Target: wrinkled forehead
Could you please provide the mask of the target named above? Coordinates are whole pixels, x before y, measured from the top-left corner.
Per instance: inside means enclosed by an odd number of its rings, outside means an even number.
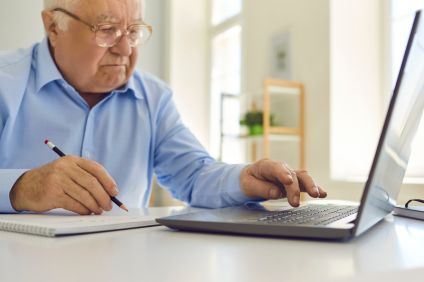
[[[93,22],[100,22],[123,23],[128,23],[142,20],[144,11],[143,2],[142,0],[82,0],[80,4],[77,9],[80,14],[83,14]]]

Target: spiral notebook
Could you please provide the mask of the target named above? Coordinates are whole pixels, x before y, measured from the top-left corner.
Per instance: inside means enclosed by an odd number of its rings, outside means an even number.
[[[126,229],[159,225],[153,216],[147,215],[142,215],[136,212],[132,213],[106,213],[103,215],[98,215],[82,216],[69,213],[65,211],[57,211],[45,214],[0,214],[0,230],[7,231],[31,234],[50,237],[90,233]]]

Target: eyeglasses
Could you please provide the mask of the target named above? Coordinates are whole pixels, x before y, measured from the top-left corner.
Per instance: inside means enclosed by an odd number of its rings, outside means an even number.
[[[146,43],[150,38],[153,30],[151,26],[147,24],[143,23],[131,24],[125,29],[121,28],[116,24],[107,23],[95,25],[89,23],[83,20],[78,16],[64,9],[60,8],[56,8],[51,11],[56,12],[61,12],[84,24],[89,27],[92,32],[95,33],[95,37],[97,45],[104,48],[109,48],[114,46],[120,41],[122,36],[127,36],[130,47],[135,47],[140,44],[141,45]]]
[[[423,203],[424,205],[424,200],[418,199],[410,199],[412,200],[408,200],[405,205],[405,208],[409,208],[409,204],[412,202],[416,202]]]

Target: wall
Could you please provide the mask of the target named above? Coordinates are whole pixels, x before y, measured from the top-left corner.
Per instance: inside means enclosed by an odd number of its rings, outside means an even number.
[[[350,0],[332,1],[331,12],[331,112],[331,172],[333,178],[343,180],[355,179],[355,177],[363,177],[368,173],[377,142],[386,106],[382,89],[383,73],[381,66],[385,58],[382,36],[381,5],[379,1],[359,0],[354,2]]]
[[[262,91],[262,80],[270,74],[269,54],[273,37],[287,31],[291,33],[292,69],[292,79],[305,83],[306,99],[306,166],[317,182],[329,190],[329,197],[351,200],[359,200],[364,186],[364,181],[343,181],[332,179],[330,165],[331,125],[364,129],[360,132],[376,143],[382,120],[378,118],[364,125],[364,119],[352,118],[352,109],[360,113],[364,104],[369,110],[376,109],[381,118],[385,112],[384,93],[390,90],[387,70],[391,68],[388,59],[388,35],[389,29],[388,2],[379,0],[317,0],[313,1],[303,0],[268,0],[260,2],[253,0],[245,0],[244,15],[244,53],[243,57],[244,73],[243,92],[252,95],[260,95]],[[398,201],[403,202],[408,198],[419,196],[423,185],[404,185]],[[352,135],[348,146],[344,148],[347,152],[363,140],[362,135]],[[349,116],[350,119],[344,119],[342,124],[331,118],[331,113],[337,113],[339,118]],[[370,163],[375,150],[375,147],[365,149]],[[358,96],[360,90],[364,100],[351,102],[349,98]],[[346,105],[340,109],[334,108],[336,99]],[[355,159],[347,155],[345,157],[354,163]],[[340,139],[335,142],[346,142]]]
[[[38,41],[43,37],[44,31],[41,19],[41,12],[43,4],[41,0],[34,1],[22,0],[15,0],[11,1],[0,1],[0,26],[1,24],[0,33],[0,50],[12,50],[18,48],[26,48]]]
[[[209,148],[209,101],[207,76],[208,48],[208,30],[207,1],[179,0],[168,0],[167,5],[167,13],[168,44],[166,52],[168,57],[167,64],[167,68],[168,72],[167,77],[174,92],[174,98],[183,120],[188,127],[205,147]]]
[[[377,143],[387,109],[387,104],[392,93],[391,74],[392,62],[390,56],[390,27],[391,23],[390,8],[390,1],[372,0],[331,0],[331,66],[330,70],[331,84],[331,123],[332,137],[330,141],[330,145],[334,153],[339,155],[339,162],[335,162],[334,177],[342,176],[347,170],[351,176],[356,172],[360,174],[367,175],[374,155]],[[359,197],[364,186],[364,181],[353,180],[349,181],[329,181],[331,187],[340,187],[331,194],[341,197],[352,196],[353,198]],[[422,195],[423,185],[411,184],[404,184],[398,199],[398,203],[403,203],[408,199]],[[340,163],[345,163],[348,159],[347,164],[340,168]],[[333,157],[333,161],[337,160]]]
[[[153,34],[147,45],[138,47],[140,48],[138,63],[138,67],[151,73],[157,76],[163,80],[166,80],[166,62],[164,54],[166,49],[164,44],[167,32],[165,13],[165,0],[146,0],[146,8],[145,21],[153,26]]]
[[[370,167],[375,150],[382,122],[382,114],[385,107],[383,100],[383,67],[384,56],[383,7],[380,0],[332,0],[330,10],[330,47],[331,52],[330,63],[330,108],[331,112],[329,126],[331,126],[329,143],[332,169],[328,166],[329,184],[335,188],[333,194],[341,197],[346,196],[359,199],[363,189],[365,179],[357,179],[351,182],[346,178],[358,175],[367,175]],[[333,181],[332,177],[340,180]]]
[[[244,36],[244,63],[245,69],[244,92],[253,93],[262,93],[262,82],[265,77],[269,76],[270,70],[268,55],[271,49],[271,41],[274,36],[287,31],[291,33],[291,43],[292,57],[291,61],[292,71],[292,79],[304,83],[306,96],[305,110],[306,114],[305,124],[306,128],[306,165],[308,169],[318,182],[332,192],[338,188],[334,187],[329,178],[329,136],[330,72],[330,5],[328,0],[300,0],[296,1],[288,0],[269,0],[260,2],[253,0],[245,0],[244,16],[245,27]]]

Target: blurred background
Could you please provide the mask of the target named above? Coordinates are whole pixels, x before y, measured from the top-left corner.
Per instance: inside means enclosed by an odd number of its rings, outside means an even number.
[[[248,163],[264,157],[285,161],[294,168],[305,168],[314,176],[315,180],[328,190],[329,197],[356,201],[360,199],[376,147],[386,110],[400,66],[415,11],[424,8],[424,0],[151,0],[147,0],[146,21],[153,26],[154,32],[151,41],[140,49],[139,68],[152,73],[168,83],[174,91],[174,98],[184,121],[208,151],[216,158],[229,163]],[[42,1],[15,0],[0,2],[0,50],[27,48],[44,37],[41,19]],[[424,197],[424,125],[422,121],[413,149],[410,164],[398,202],[402,203],[411,198]],[[167,192],[155,184],[151,205],[158,206],[181,204],[171,198]]]

